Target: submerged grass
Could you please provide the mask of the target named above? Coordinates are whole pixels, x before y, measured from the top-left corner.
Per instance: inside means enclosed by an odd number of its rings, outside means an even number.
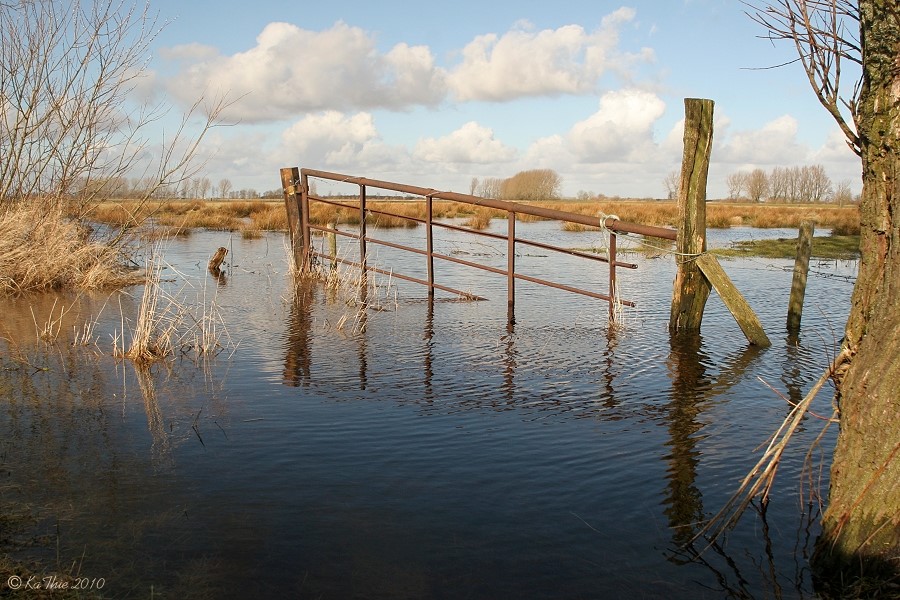
[[[715,250],[716,255],[735,257],[755,256],[766,258],[795,258],[797,253],[797,238],[779,238],[764,240],[749,240],[735,242],[731,248],[719,249]],[[831,235],[833,236],[817,237],[813,238],[811,249],[813,258],[845,260],[852,260],[859,257],[859,247],[860,239],[859,235]]]
[[[476,207],[475,213],[464,222],[464,226],[477,230],[483,230],[488,228],[492,219],[499,215],[494,215],[501,211],[484,207]]]

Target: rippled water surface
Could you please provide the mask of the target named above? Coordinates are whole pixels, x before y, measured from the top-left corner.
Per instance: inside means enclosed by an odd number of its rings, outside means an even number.
[[[750,347],[718,297],[710,298],[700,339],[673,345],[666,330],[675,258],[631,253],[638,270],[620,270],[621,295],[638,303],[626,311],[624,328],[609,330],[606,303],[519,282],[515,326],[507,327],[505,277],[439,264],[438,281],[489,298],[482,302],[428,301],[423,287],[377,276],[374,309],[359,317],[344,295],[313,284],[291,289],[282,235],[247,242],[226,233],[202,233],[167,244],[167,289],[188,305],[218,305],[218,334],[226,349],[210,362],[192,353],[145,371],[110,356],[115,334],[129,338],[141,287],[122,293],[3,300],[0,385],[0,500],[25,521],[9,538],[20,541],[39,534],[44,543],[17,549],[16,558],[42,560],[40,568],[104,579],[107,597],[490,598],[631,598],[814,597],[804,555],[816,534],[814,493],[827,489],[827,463],[834,432],[826,433],[810,474],[802,477],[804,455],[824,423],[810,417],[780,468],[778,484],[764,517],[751,510],[727,537],[692,561],[705,542],[685,547],[703,521],[719,510],[791,407],[812,386],[833,354],[846,316],[856,264],[813,263],[800,339],[789,340],[784,328],[792,261],[746,259],[724,262],[726,270],[756,309],[773,344],[765,351]],[[527,274],[605,291],[605,268],[522,248],[516,267]],[[447,232],[435,242],[438,251],[504,268],[506,258],[491,244],[466,242]],[[520,225],[520,235],[580,248],[597,245],[599,233],[563,233],[555,223]],[[424,276],[422,257],[398,257],[383,247],[372,255],[379,267]],[[231,249],[226,277],[217,282],[204,271],[207,258],[220,244]],[[712,231],[712,245],[725,245],[732,237],[795,235],[794,231]],[[37,342],[35,337],[64,306],[56,343]],[[415,244],[422,230],[374,231],[372,236]],[[70,346],[87,321],[96,346]],[[823,393],[815,411],[830,415],[831,393]]]

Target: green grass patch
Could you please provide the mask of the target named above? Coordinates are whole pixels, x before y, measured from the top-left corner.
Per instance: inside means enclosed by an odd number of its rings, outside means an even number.
[[[731,248],[714,249],[713,253],[719,256],[734,257],[792,258],[797,256],[797,238],[780,238],[762,240],[748,240],[735,242]],[[813,258],[847,260],[859,258],[859,245],[860,237],[856,235],[836,235],[825,237],[814,237],[811,250]]]

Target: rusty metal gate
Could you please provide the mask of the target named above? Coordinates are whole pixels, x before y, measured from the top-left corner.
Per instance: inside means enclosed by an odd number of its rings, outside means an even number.
[[[676,230],[624,222],[614,217],[589,216],[554,209],[451,192],[318,170],[293,168],[281,168],[281,179],[288,219],[294,265],[302,273],[308,270],[313,259],[322,257],[361,269],[363,273],[376,272],[427,286],[429,296],[433,297],[435,290],[441,290],[474,300],[483,299],[476,295],[449,287],[436,281],[435,259],[495,273],[507,277],[507,296],[510,322],[514,320],[515,284],[517,279],[607,301],[612,315],[615,305],[634,306],[635,302],[617,297],[616,288],[617,268],[636,269],[636,264],[618,260],[616,234],[624,233],[676,240]],[[609,268],[607,293],[592,291],[516,272],[516,245],[523,245],[577,257],[585,260],[607,263]],[[608,257],[517,237],[516,232],[516,215],[524,215],[606,229],[609,233]],[[443,228],[506,241],[507,268],[503,269],[434,252],[434,228]],[[505,211],[507,215],[507,233],[503,235],[433,220],[433,203],[435,199],[446,200]],[[366,225],[368,215],[381,215],[404,219],[424,225],[425,235],[425,250],[369,236]],[[381,245],[421,255],[426,263],[427,275],[424,279],[367,265],[367,244]],[[393,213],[368,206],[366,193],[369,188],[392,191],[421,198],[425,205],[425,218]],[[360,212],[358,232],[348,232],[310,222],[310,205],[315,202]],[[357,239],[359,244],[359,262],[314,251],[310,234],[314,231]],[[350,203],[311,194],[309,184],[310,177],[330,181],[358,185],[358,200]]]

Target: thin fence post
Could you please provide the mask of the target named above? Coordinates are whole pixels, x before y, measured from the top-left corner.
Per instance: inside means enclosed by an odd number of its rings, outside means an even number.
[[[329,246],[329,250],[331,261],[331,270],[335,272],[338,268],[337,243],[337,234],[333,232],[329,232],[327,235]],[[336,231],[338,230],[338,221],[336,217],[333,221],[328,223],[328,227]]]
[[[427,270],[428,292],[429,298],[434,298],[434,269],[433,246],[433,197],[429,195],[425,196],[426,202],[426,248]]]
[[[367,247],[366,243],[367,229],[366,219],[367,211],[366,205],[367,201],[367,193],[365,185],[359,184],[359,191],[360,221],[359,230],[359,251],[360,255],[359,260],[361,270],[360,274],[359,297],[360,301],[364,304],[368,301],[368,278],[367,255]]]
[[[611,299],[609,303],[609,323],[615,323],[616,321],[618,308],[617,304],[619,303],[616,278],[617,242],[617,238],[616,233],[610,230],[608,251],[609,267],[609,295]]]
[[[303,227],[302,194],[302,183],[298,167],[280,169],[280,173],[288,224],[288,228],[293,266],[297,273],[305,272],[307,255],[304,251],[305,232]]]
[[[308,177],[305,173],[300,175],[300,218],[302,267],[300,271],[304,273],[309,270],[311,253],[311,239],[309,223],[309,190]]]
[[[670,333],[699,332],[704,309],[712,287],[696,263],[695,258],[706,250],[706,190],[713,135],[713,100],[686,98],[685,105],[684,148],[678,200],[678,230],[676,246],[677,273],[674,284],[669,325]]]
[[[798,246],[793,273],[792,285],[789,303],[786,326],[789,333],[794,334],[799,332],[804,301],[814,228],[814,224],[810,221],[803,221],[799,227]]]
[[[514,324],[515,286],[515,231],[516,213],[508,211],[508,233],[507,237],[508,245],[507,252],[508,256],[507,267],[508,289],[508,324]]]

